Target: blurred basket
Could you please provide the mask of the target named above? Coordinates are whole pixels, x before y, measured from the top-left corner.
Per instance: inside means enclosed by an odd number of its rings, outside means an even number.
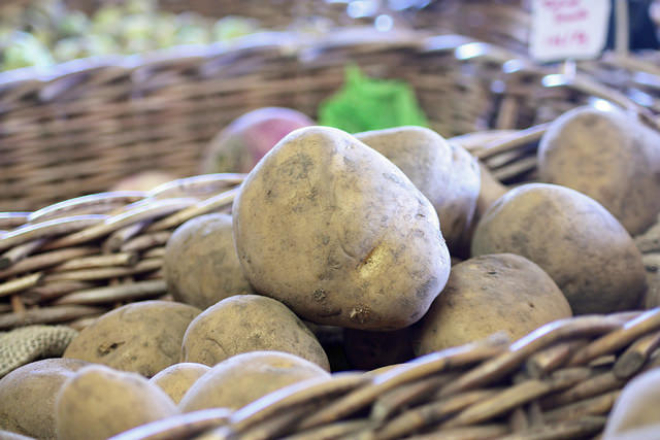
[[[414,32],[375,33],[370,27],[364,31],[348,30],[321,37],[288,33],[255,35],[230,48],[220,45],[176,49],[161,54],[76,61],[58,66],[57,70],[16,70],[0,75],[0,211],[30,211],[69,198],[104,191],[127,176],[146,170],[167,171],[179,177],[197,175],[205,147],[217,132],[242,113],[263,106],[293,107],[313,117],[320,102],[341,87],[345,65],[355,62],[373,77],[406,79],[413,87],[434,128],[446,137],[493,128],[523,128],[552,119],[561,111],[612,91],[591,82],[587,78],[567,79],[567,84],[546,88],[541,81],[549,72],[515,61],[515,55],[505,50],[458,36],[431,36]],[[623,96],[613,98],[625,106],[636,106]]]
[[[440,33],[459,33],[471,36],[481,41],[501,46],[520,54],[527,54],[530,36],[531,20],[531,2],[527,0],[439,0],[430,2],[427,6],[420,10],[410,9],[406,15],[409,23],[416,29],[425,29]]]

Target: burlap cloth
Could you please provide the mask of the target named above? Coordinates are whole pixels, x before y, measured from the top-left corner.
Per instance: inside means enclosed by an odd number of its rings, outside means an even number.
[[[0,378],[19,367],[41,358],[61,356],[69,344],[78,332],[70,327],[60,326],[35,325],[15,329],[8,332],[0,332]]]

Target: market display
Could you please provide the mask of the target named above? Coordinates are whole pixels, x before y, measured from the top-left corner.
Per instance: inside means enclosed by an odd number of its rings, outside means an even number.
[[[338,30],[323,36],[296,31],[216,45],[260,29],[255,19],[167,13],[153,0],[132,0],[95,4],[89,16],[58,0],[39,3],[28,0],[0,11],[0,73],[0,163],[15,171],[6,181],[7,200],[26,190],[26,211],[0,212],[0,439],[170,440],[461,439],[648,439],[660,435],[658,380],[660,376],[660,113],[657,72],[639,59],[625,65],[640,75],[620,83],[601,60],[541,64],[509,50],[460,37],[407,29],[394,1],[360,12],[363,2],[346,2],[351,18],[374,17],[368,28]],[[462,24],[471,11],[498,16],[530,10],[472,0],[454,21]],[[82,196],[32,208],[36,200],[48,200],[59,191]],[[109,54],[118,62],[105,65],[89,59],[66,65],[62,61]],[[207,45],[190,53],[153,51],[183,44]],[[56,171],[48,178],[22,160],[31,160]],[[434,3],[432,14],[451,14],[461,1],[444,10]],[[637,81],[645,91],[629,89]]]

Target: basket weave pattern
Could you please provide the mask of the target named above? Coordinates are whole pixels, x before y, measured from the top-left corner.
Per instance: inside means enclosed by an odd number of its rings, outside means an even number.
[[[603,429],[610,411],[622,388],[636,375],[660,365],[660,358],[656,349],[660,343],[660,308],[644,312],[631,312],[600,316],[583,316],[553,322],[510,344],[500,334],[481,341],[431,354],[379,373],[338,373],[330,380],[313,380],[296,384],[266,396],[230,414],[220,414],[212,411],[186,414],[120,434],[116,440],[169,438],[174,439],[262,439],[281,438],[300,440],[326,438],[394,440],[403,438],[426,439],[564,439],[595,438]]]
[[[158,56],[79,61],[64,65],[55,73],[44,76],[27,72],[9,72],[0,76],[0,206],[0,211],[30,211],[73,197],[105,191],[125,177],[147,170],[165,171],[181,177],[197,175],[208,140],[231,121],[246,111],[265,106],[292,107],[314,117],[319,104],[342,85],[345,65],[355,62],[371,76],[409,80],[434,129],[447,137],[492,128],[523,128],[548,120],[602,92],[579,86],[544,88],[540,80],[547,72],[524,66],[512,73],[502,73],[502,66],[515,56],[501,49],[454,36],[435,37],[416,33],[400,32],[377,34],[371,30],[338,32],[328,37],[304,38],[297,34],[276,34],[246,39],[241,47],[229,48],[218,46],[182,49]]]

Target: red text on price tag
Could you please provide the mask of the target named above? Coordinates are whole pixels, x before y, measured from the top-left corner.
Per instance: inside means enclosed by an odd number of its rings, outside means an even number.
[[[557,61],[567,59],[586,59],[598,57],[606,42],[611,4],[609,0],[533,0],[532,7],[532,22],[530,52],[532,57],[539,61]]]

